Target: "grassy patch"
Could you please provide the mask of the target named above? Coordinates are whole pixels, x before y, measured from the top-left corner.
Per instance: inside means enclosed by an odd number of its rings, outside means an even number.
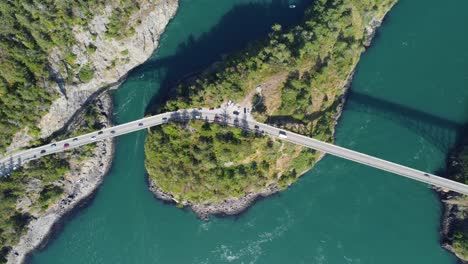
[[[79,74],[79,78],[82,82],[86,83],[93,79],[94,75],[94,71],[92,67],[89,65],[85,65],[80,69]]]

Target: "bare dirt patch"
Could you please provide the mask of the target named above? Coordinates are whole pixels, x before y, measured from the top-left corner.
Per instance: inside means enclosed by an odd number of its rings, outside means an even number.
[[[267,109],[267,114],[271,115],[274,111],[280,107],[281,101],[281,86],[285,81],[288,75],[287,73],[281,73],[272,77],[263,83],[261,84],[262,90],[262,94],[264,99],[264,103]]]
[[[252,99],[255,93],[256,93],[256,89],[252,89],[239,104],[241,108],[252,108]]]

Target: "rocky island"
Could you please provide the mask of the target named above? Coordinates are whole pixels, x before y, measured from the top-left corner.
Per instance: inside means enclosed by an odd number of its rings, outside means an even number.
[[[155,112],[173,111],[179,109],[202,107],[217,107],[235,104],[238,110],[251,113],[257,121],[264,122],[328,142],[333,142],[334,127],[340,115],[347,88],[350,84],[354,69],[362,53],[370,43],[376,28],[396,1],[386,0],[377,2],[339,1],[333,6],[321,1],[315,2],[307,11],[302,23],[290,29],[283,29],[281,25],[274,25],[268,38],[253,44],[248,48],[230,56],[199,75],[184,81],[175,87],[165,103],[157,108]],[[267,196],[286,188],[312,167],[322,157],[323,153],[234,128],[197,121],[186,123],[165,125],[153,128],[147,139],[145,164],[148,172],[150,189],[160,198],[191,208],[201,217],[206,219],[210,214],[237,214],[246,208],[260,196]]]

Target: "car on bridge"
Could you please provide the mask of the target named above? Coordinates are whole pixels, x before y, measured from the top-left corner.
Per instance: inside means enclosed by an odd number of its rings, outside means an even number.
[[[103,131],[99,131],[98,134],[98,135],[102,135],[104,132]]]
[[[115,134],[116,133],[115,130],[111,130],[110,132],[111,134]]]
[[[40,154],[42,154],[46,153],[46,150],[42,150],[41,149]]]
[[[96,136],[91,136],[91,140],[96,140]]]
[[[69,148],[70,146],[70,144],[69,143],[65,143],[64,146],[64,148]]]
[[[74,142],[78,141],[78,138],[74,138],[73,140]]]
[[[284,131],[279,131],[279,137],[282,138],[287,138],[286,132]]]
[[[143,123],[139,123],[138,126],[143,126]]]
[[[56,143],[52,143],[54,144],[51,144],[51,147],[56,147]]]

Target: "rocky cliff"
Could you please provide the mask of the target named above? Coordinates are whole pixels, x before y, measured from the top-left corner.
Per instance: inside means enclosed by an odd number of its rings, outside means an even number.
[[[96,146],[86,158],[82,160],[73,155],[64,158],[70,163],[70,171],[65,174],[62,180],[55,183],[56,186],[61,186],[64,191],[60,199],[44,211],[34,209],[31,205],[34,204],[34,196],[30,195],[23,197],[18,200],[17,207],[20,211],[27,212],[31,215],[32,220],[28,224],[26,233],[20,238],[19,243],[12,248],[8,257],[8,263],[22,263],[27,255],[33,250],[41,245],[45,245],[50,232],[60,219],[68,213],[84,199],[88,197],[97,189],[111,165],[113,154],[113,147],[112,140],[108,139],[104,141],[97,142]],[[110,124],[107,113],[111,112],[112,101],[109,95],[104,94],[92,102],[101,113],[96,117],[103,126],[109,126]],[[70,125],[69,129],[73,129],[81,125],[83,115],[78,115]],[[32,193],[35,188],[40,186],[40,181],[36,179],[32,179],[28,187]]]
[[[80,109],[94,96],[100,93],[103,89],[118,85],[130,70],[146,61],[157,48],[160,36],[170,20],[175,14],[178,7],[178,0],[161,0],[155,1],[145,0],[140,2],[139,9],[130,16],[129,23],[134,24],[135,33],[128,37],[120,38],[110,38],[105,35],[112,11],[112,7],[110,4],[101,12],[95,15],[85,30],[81,27],[76,26],[73,31],[76,43],[73,47],[73,53],[76,58],[75,63],[81,67],[88,64],[94,72],[94,77],[87,82],[72,80],[71,85],[64,81],[66,72],[64,72],[64,56],[58,48],[52,50],[49,56],[49,70],[56,82],[47,89],[55,89],[60,95],[52,104],[48,112],[39,122],[40,138],[48,137],[54,132],[60,129],[71,120],[76,111]],[[26,128],[16,134],[7,152],[26,146],[33,139],[27,132]],[[91,46],[93,51],[89,52]]]
[[[175,14],[178,7],[178,0],[139,1],[139,9],[130,16],[129,23],[134,24],[135,33],[128,37],[120,38],[110,38],[106,36],[106,30],[112,10],[110,6],[105,9],[94,17],[85,30],[78,27],[74,29],[73,33],[77,41],[73,48],[73,53],[76,57],[76,63],[82,67],[86,65],[91,65],[94,73],[93,78],[86,82],[75,80],[71,82],[65,82],[63,67],[64,56],[59,49],[54,49],[49,56],[49,70],[53,76],[55,83],[46,89],[55,89],[59,94],[58,98],[53,102],[48,112],[42,119],[39,124],[41,138],[46,138],[59,130],[66,134],[76,130],[83,125],[84,111],[89,105],[95,106],[100,113],[96,118],[102,126],[111,126],[112,101],[106,90],[111,87],[116,87],[123,81],[130,70],[146,61],[158,47],[159,39],[169,21]],[[27,184],[28,192],[36,195],[20,197],[17,201],[16,209],[31,216],[25,232],[20,238],[18,243],[10,249],[7,257],[8,263],[23,263],[30,252],[37,248],[45,245],[50,235],[51,230],[70,212],[93,194],[100,184],[111,165],[113,153],[113,144],[111,140],[106,140],[98,143],[84,158],[73,154],[64,155],[64,159],[70,164],[70,171],[66,172],[63,178],[53,184],[62,188],[64,192],[56,202],[49,206],[45,211],[39,210],[34,205],[42,188],[40,180],[33,179]],[[27,127],[15,135],[13,142],[8,148],[8,152],[27,146],[33,139],[28,133]],[[89,50],[90,45],[94,50],[90,54]]]

